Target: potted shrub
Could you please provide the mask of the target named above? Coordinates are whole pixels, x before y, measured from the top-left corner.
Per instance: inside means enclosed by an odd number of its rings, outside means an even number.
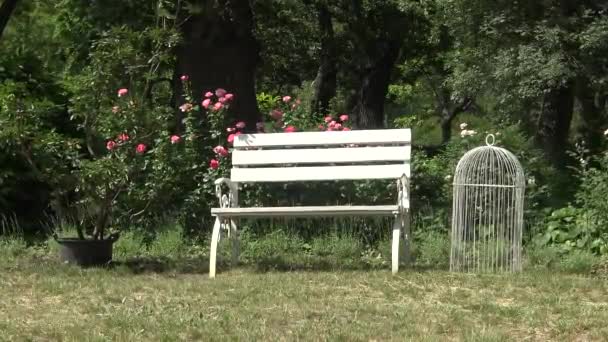
[[[181,134],[177,134],[174,124],[175,111],[167,105],[146,101],[135,91],[121,87],[100,109],[79,112],[81,116],[75,113],[82,121],[91,123],[85,130],[88,153],[79,160],[75,169],[78,219],[76,226],[77,237],[55,237],[60,246],[61,260],[82,265],[98,265],[108,263],[112,258],[112,245],[118,239],[120,228],[133,226],[146,227],[155,226],[154,216],[183,214],[196,217],[197,208],[205,207],[214,193],[213,183],[209,181],[217,172],[215,164],[205,161],[214,153],[213,144],[224,135],[217,127],[223,126],[226,112],[235,96],[222,89],[201,95],[201,105],[197,104],[189,90],[188,76],[181,76],[185,92],[183,103],[179,108],[182,116]]]
[[[77,74],[66,77],[64,83],[70,95],[70,115],[83,134],[82,145],[72,173],[75,180],[73,208],[77,218],[73,223],[77,236],[54,236],[60,247],[61,260],[83,265],[102,264],[108,263],[112,257],[112,245],[118,239],[120,229],[133,224],[139,224],[141,219],[150,217],[164,205],[163,198],[168,203],[179,202],[170,196],[176,192],[168,190],[180,187],[174,155],[181,154],[177,146],[182,141],[181,136],[175,135],[175,110],[170,106],[172,94],[170,78],[173,69],[171,49],[179,40],[179,34],[172,28],[163,29],[151,28],[141,31],[135,31],[126,27],[118,27],[105,32],[92,46],[88,62]],[[157,47],[150,52],[150,46]]]

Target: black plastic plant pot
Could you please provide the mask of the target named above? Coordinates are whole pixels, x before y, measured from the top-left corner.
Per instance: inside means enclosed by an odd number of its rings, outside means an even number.
[[[115,238],[103,240],[84,240],[76,238],[61,238],[56,240],[59,245],[59,257],[62,262],[84,266],[100,266],[109,264],[112,259],[113,244],[116,240]]]

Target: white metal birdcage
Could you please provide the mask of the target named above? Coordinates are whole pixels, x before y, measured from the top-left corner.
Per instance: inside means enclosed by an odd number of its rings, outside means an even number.
[[[486,146],[478,147],[466,153],[459,162],[456,169],[453,186],[453,202],[450,265],[450,270],[466,272],[492,272],[499,271],[513,272],[520,271],[522,262],[521,258],[525,180],[523,169],[517,158],[506,149],[494,146],[495,139],[493,135],[487,135]]]

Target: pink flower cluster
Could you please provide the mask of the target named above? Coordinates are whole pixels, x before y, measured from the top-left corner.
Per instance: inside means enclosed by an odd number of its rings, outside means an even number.
[[[213,111],[218,111],[222,109],[228,105],[234,99],[234,95],[232,93],[228,93],[225,89],[219,88],[215,90],[215,93],[208,91],[204,94],[204,99],[201,104],[203,108],[207,109],[211,109]]]
[[[130,136],[125,133],[121,133],[116,140],[108,140],[106,143],[106,150],[113,151],[117,148],[126,144],[130,140]],[[135,148],[136,153],[143,154],[147,151],[148,147],[145,143],[138,143]],[[181,137],[177,135],[173,135],[169,137],[171,144],[176,144],[181,142]]]
[[[240,121],[236,123],[234,127],[228,127],[226,130],[229,134],[227,138],[227,142],[231,144],[233,144],[234,140],[238,135],[242,134],[241,130],[245,128],[246,126],[245,122],[241,121]]]
[[[283,127],[283,131],[287,133],[295,132],[299,129],[292,125],[284,125],[283,120],[285,115],[285,111],[277,108],[272,110],[269,114],[272,119],[275,120],[275,126]],[[287,110],[289,111],[289,109],[294,110],[298,108],[301,103],[300,99],[293,100],[292,96],[286,95],[281,98],[284,105],[286,105]],[[256,126],[258,132],[264,132],[264,124],[259,122]]]
[[[220,165],[220,161],[218,159],[224,158],[224,157],[228,156],[229,152],[228,151],[224,146],[220,145],[217,146],[213,148],[213,150],[216,155],[216,157],[210,160],[209,165],[210,169],[218,169]]]
[[[340,114],[337,120],[330,116],[324,117],[324,124],[321,124],[317,127],[321,130],[330,131],[350,131],[351,129],[345,125],[349,119],[349,116],[346,114]]]
[[[112,151],[121,146],[125,144],[130,140],[130,136],[129,135],[125,133],[120,133],[122,134],[119,134],[116,140],[109,140],[107,141],[106,146],[107,150]],[[137,144],[135,149],[137,154],[142,154],[146,152],[147,148],[146,144],[141,143]]]
[[[115,140],[111,139],[106,142],[106,149],[109,151],[115,151],[118,147],[123,146],[130,140],[130,136],[126,133],[120,133]],[[144,143],[140,143],[135,146],[135,152],[138,154],[144,154],[148,150],[148,146]],[[173,135],[169,137],[171,144],[176,144],[181,141],[181,137],[177,135]],[[120,97],[126,96],[129,92],[127,88],[122,88],[117,91],[117,96]],[[192,105],[187,103],[179,107],[183,112],[192,110]],[[120,112],[120,106],[112,106],[112,112],[116,114]],[[182,81],[187,81],[188,77],[185,75],[181,77]]]
[[[210,169],[215,169],[219,168],[220,164],[220,159],[226,157],[229,153],[227,149],[223,145],[219,145],[215,147],[214,146],[213,150],[216,155],[216,157],[210,160],[209,165]],[[226,130],[229,134],[226,141],[230,144],[233,144],[234,140],[237,136],[242,134],[242,130],[246,127],[246,123],[242,121],[237,121],[233,127],[228,127]]]

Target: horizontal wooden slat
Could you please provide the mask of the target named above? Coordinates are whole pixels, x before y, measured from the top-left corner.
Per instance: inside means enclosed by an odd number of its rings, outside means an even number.
[[[337,166],[294,167],[258,168],[233,168],[231,171],[231,181],[236,182],[276,182],[299,181],[343,180],[384,179],[396,179],[400,177],[404,174],[408,177],[410,176],[410,166],[408,162],[404,164],[377,165]]]
[[[411,152],[411,146],[379,146],[377,147],[328,148],[310,149],[293,149],[271,150],[234,150],[232,157],[232,161],[233,165],[253,165],[276,164],[285,164],[296,163],[300,164],[321,163],[334,163],[388,161],[406,161],[410,160]]]
[[[350,144],[407,144],[411,143],[411,129],[385,129],[383,130],[365,130],[343,131],[319,132],[272,133],[252,134],[244,134],[236,136],[234,143],[235,149],[247,147],[265,147],[288,146],[320,146]]]
[[[213,216],[238,217],[285,217],[289,216],[294,217],[315,217],[354,216],[390,216],[398,214],[398,205],[383,205],[381,206],[318,206],[296,207],[276,207],[254,208],[213,208],[211,212]]]

